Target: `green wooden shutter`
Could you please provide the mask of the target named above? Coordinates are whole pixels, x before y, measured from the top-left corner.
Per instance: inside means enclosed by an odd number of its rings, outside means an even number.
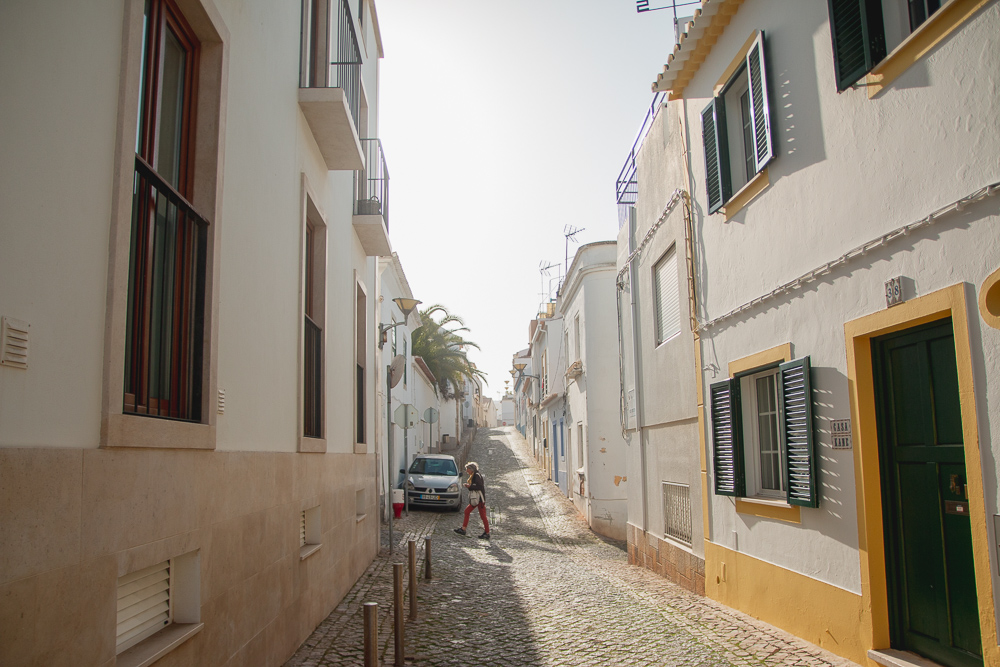
[[[731,195],[731,181],[723,97],[715,97],[702,113],[703,137],[706,165],[706,189],[710,214],[719,210]]]
[[[779,365],[779,415],[782,439],[785,446],[785,480],[787,492],[787,500],[790,504],[818,508],[819,500],[817,485],[817,459],[815,451],[810,367],[809,356]]]
[[[764,50],[764,34],[762,30],[748,52],[746,59],[749,88],[754,150],[755,156],[755,172],[759,172],[774,156],[773,138]]]
[[[739,380],[734,378],[719,382],[710,385],[711,422],[713,449],[714,486],[716,495],[745,496],[745,481],[740,413]]]
[[[887,55],[881,0],[828,0],[831,32],[834,56],[835,74],[838,92],[849,88],[868,72]]]

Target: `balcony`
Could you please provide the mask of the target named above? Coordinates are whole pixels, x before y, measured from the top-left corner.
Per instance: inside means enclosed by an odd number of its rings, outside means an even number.
[[[389,178],[381,143],[379,139],[372,138],[360,140],[364,151],[366,167],[355,173],[355,201],[352,221],[356,232],[368,256],[385,256],[391,254],[388,233],[388,198]]]
[[[361,71],[362,61],[353,19],[347,0],[303,0],[302,48],[300,70],[299,104],[329,170],[356,170],[364,168],[364,154],[359,138],[359,129],[363,116],[361,85]]]
[[[618,177],[616,181],[616,201],[619,206],[619,229],[624,225],[624,209],[637,203],[638,193],[637,166],[636,160],[646,135],[649,131],[660,109],[663,99],[663,93],[656,93],[654,97]]]

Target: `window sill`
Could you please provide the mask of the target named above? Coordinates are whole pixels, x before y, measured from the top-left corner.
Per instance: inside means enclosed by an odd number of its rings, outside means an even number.
[[[990,0],[951,0],[946,3],[903,41],[867,75],[865,82],[869,99],[873,98],[973,15],[986,5]]]
[[[201,623],[180,624],[175,623],[168,626],[159,632],[117,656],[115,663],[116,667],[147,667],[155,662],[202,630],[205,624]]]
[[[122,447],[137,448],[190,449],[214,450],[216,445],[216,429],[214,425],[129,414],[112,414],[107,416],[102,446],[108,448]]]
[[[801,523],[800,512],[800,507],[791,505],[782,500],[755,497],[751,498],[736,498],[736,509],[738,513],[784,521],[792,523]]]
[[[769,185],[768,167],[766,167],[759,172],[745,185],[736,193],[732,196],[722,209],[726,223],[748,204]]]
[[[368,454],[368,447],[367,443],[355,443],[353,450],[355,454]]]
[[[307,544],[300,547],[300,561],[302,561],[320,550],[323,544]]]
[[[326,453],[327,449],[327,443],[325,438],[320,438],[300,436],[299,441],[299,447],[298,451],[301,453]]]

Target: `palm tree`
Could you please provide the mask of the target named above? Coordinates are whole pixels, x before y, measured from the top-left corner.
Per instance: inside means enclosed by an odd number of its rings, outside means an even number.
[[[485,379],[485,374],[467,359],[466,347],[480,349],[478,345],[463,338],[460,334],[468,331],[460,317],[452,314],[441,304],[434,304],[418,311],[423,324],[413,332],[411,338],[412,352],[413,356],[420,356],[437,379],[438,388],[444,398],[453,398],[466,379],[472,380],[476,378]]]

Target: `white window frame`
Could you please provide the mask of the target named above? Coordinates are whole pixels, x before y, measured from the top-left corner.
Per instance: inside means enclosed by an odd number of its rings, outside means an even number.
[[[747,497],[755,497],[785,501],[786,496],[785,481],[782,476],[785,465],[785,447],[780,432],[778,394],[779,370],[777,366],[740,378],[741,404],[743,422],[746,492]],[[779,489],[764,489],[761,480],[761,447],[757,384],[757,380],[771,376],[773,380],[774,429],[779,458],[777,476]]]

